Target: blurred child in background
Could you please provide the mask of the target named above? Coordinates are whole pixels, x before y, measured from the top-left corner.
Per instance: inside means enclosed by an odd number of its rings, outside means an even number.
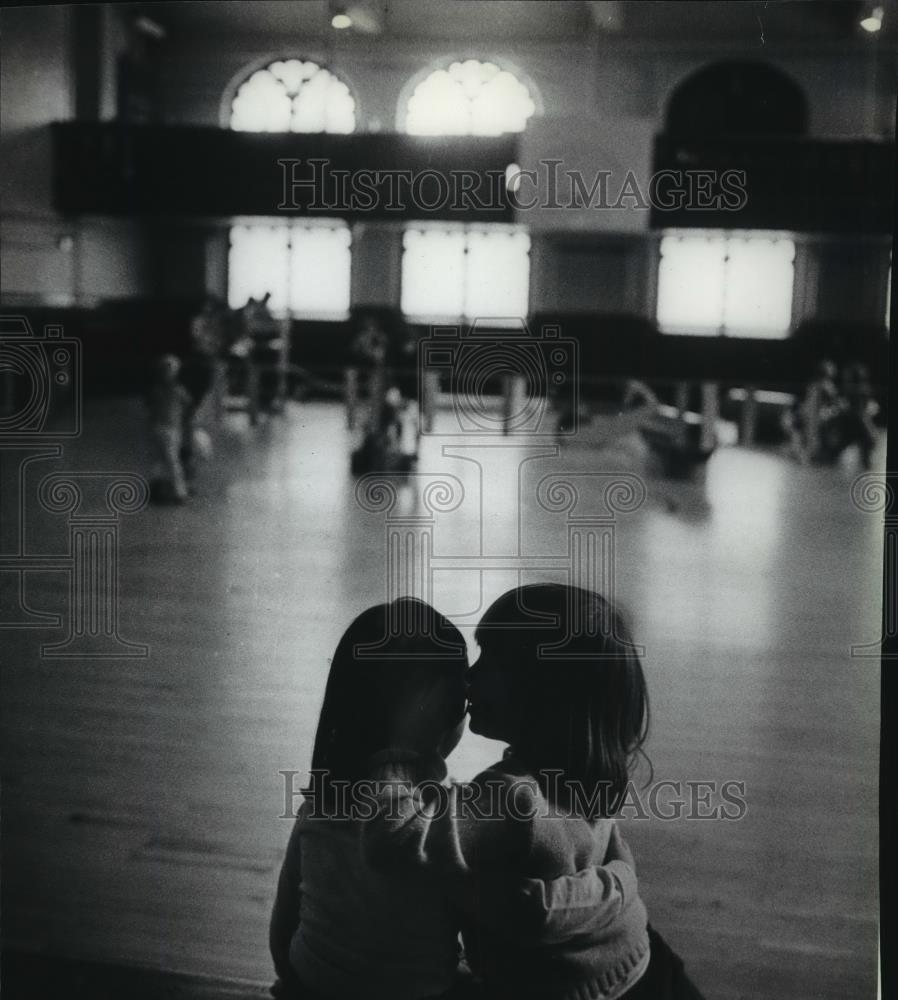
[[[192,402],[191,395],[179,380],[181,364],[178,358],[169,353],[159,358],[154,367],[154,376],[147,397],[153,465],[151,473],[151,497],[154,502],[184,503],[188,497],[188,489],[181,458],[185,424]]]

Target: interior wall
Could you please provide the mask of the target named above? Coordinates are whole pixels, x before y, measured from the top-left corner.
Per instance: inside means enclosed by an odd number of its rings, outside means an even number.
[[[669,96],[678,83],[700,67],[725,58],[761,59],[791,75],[807,94],[810,105],[810,136],[817,138],[881,137],[894,135],[895,53],[868,49],[839,50],[832,46],[787,52],[769,46],[761,54],[755,38],[740,46],[712,46],[673,50],[664,44],[605,41],[600,47],[588,39],[554,42],[518,42],[513,46],[489,40],[473,43],[461,33],[457,40],[442,42],[344,37],[328,43],[303,37],[171,38],[165,46],[161,112],[167,121],[200,125],[221,125],[223,107],[246,68],[280,56],[302,56],[325,64],[347,82],[357,99],[360,131],[394,130],[400,98],[409,92],[409,84],[428,70],[453,58],[493,59],[517,71],[537,92],[541,113],[550,118],[600,117],[650,119],[660,127]]]
[[[401,275],[402,232],[399,226],[387,224],[358,223],[353,227],[352,246],[351,300],[354,306],[397,306],[400,300]]]
[[[147,253],[147,266],[154,292],[157,296],[168,299],[200,299],[206,291],[226,297],[227,249],[227,228],[195,223],[182,223],[172,220],[155,222],[145,230]],[[218,265],[214,269],[210,266],[213,261]]]
[[[5,305],[91,305],[107,297],[139,297],[150,292],[146,246],[142,226],[129,220],[74,219],[61,216],[52,208],[52,163],[48,123],[74,118],[76,96],[73,57],[77,31],[73,6],[4,8],[0,14],[2,57],[0,64],[0,149],[4,166],[0,188],[0,260],[0,292]],[[109,102],[107,81],[112,70],[108,64],[99,66],[90,87],[97,113]],[[98,45],[97,58],[102,63],[114,55],[111,48],[101,57],[102,46]]]
[[[646,172],[645,154],[651,135],[662,129],[667,100],[675,86],[699,67],[727,56],[766,59],[792,75],[809,96],[811,135],[822,138],[880,137],[894,130],[895,53],[882,53],[878,61],[862,50],[841,51],[831,46],[786,53],[770,45],[760,54],[756,38],[741,46],[677,48],[607,39],[515,43],[467,39],[427,42],[334,36],[326,40],[256,36],[188,38],[170,35],[162,45],[161,118],[170,123],[220,126],[223,106],[248,67],[280,55],[300,55],[320,61],[344,77],[356,95],[360,130],[394,130],[399,102],[428,70],[448,58],[488,57],[514,69],[531,85],[542,121],[536,126],[557,157],[583,165],[615,155],[614,170]],[[104,297],[193,296],[226,290],[227,237],[213,227],[154,224],[152,228],[125,221],[64,219],[51,210],[48,123],[73,117],[76,91],[72,77],[72,7],[4,8],[0,142],[6,167],[2,183],[3,259],[2,289],[4,302],[90,304]],[[631,312],[651,316],[654,305],[650,234],[644,214],[637,218],[632,211],[589,218],[563,211],[523,219],[533,230],[530,310]],[[807,256],[799,317],[841,318],[848,312],[878,313],[888,249],[875,240],[858,259],[848,251],[844,267],[835,261],[838,253],[827,240],[825,249]],[[393,223],[365,223],[354,230],[352,292],[355,304],[399,306],[401,235]],[[106,4],[100,24],[97,117],[114,117],[115,62],[127,39],[121,13]],[[569,127],[578,120],[596,125],[586,138]],[[584,240],[567,239],[567,234],[592,230]]]
[[[817,316],[836,323],[884,326],[886,295],[891,245],[887,240],[856,239],[846,240],[825,239],[818,242],[816,251],[819,273],[819,283],[817,303]]]
[[[794,77],[806,93],[810,107],[809,133],[816,138],[888,137],[894,131],[894,98],[888,87],[895,74],[895,55],[882,53],[878,60],[864,50],[841,53],[830,46],[796,53],[758,52],[757,39],[746,40],[746,45],[673,51],[663,45],[596,44],[590,40],[508,45],[487,41],[473,47],[467,39],[437,43],[336,37],[325,45],[318,39],[254,37],[235,39],[172,39],[165,56],[162,106],[165,120],[215,126],[225,122],[228,100],[248,68],[278,56],[295,55],[318,60],[344,78],[356,97],[359,130],[390,130],[398,125],[398,108],[425,72],[448,58],[487,57],[513,68],[531,85],[543,120],[535,125],[544,141],[525,135],[521,147],[537,156],[552,154],[582,169],[595,161],[594,171],[606,166],[610,155],[615,172],[632,170],[642,179],[646,172],[644,136],[662,130],[668,98],[677,84],[703,65],[725,57],[765,59]],[[519,220],[533,229],[530,311],[654,313],[654,283],[646,272],[651,253],[646,213],[635,210],[613,213],[556,212],[519,213]],[[353,245],[353,302],[398,306],[400,259],[395,226],[367,222],[358,228]],[[819,257],[809,252],[803,261],[801,296],[796,297],[797,321],[808,317],[835,318],[847,309],[814,271],[818,260],[829,259],[830,250]],[[877,303],[883,248],[873,240],[871,266],[842,276],[839,286],[850,290],[851,299]],[[592,237],[579,243],[552,237],[593,229]],[[599,128],[600,122],[627,123],[626,130]],[[591,129],[570,130],[572,121],[594,123]],[[634,239],[620,239],[626,232],[644,234]]]
[[[531,252],[531,312],[555,311],[571,313],[645,314],[645,300],[635,287],[634,276],[637,271],[644,244],[641,238],[617,239],[597,237],[579,240],[561,236],[543,236],[535,240]]]
[[[68,43],[72,11],[65,7],[51,7],[41,12],[41,17],[26,8],[4,9],[0,14],[2,57],[0,61],[0,149],[4,166],[0,181],[2,224],[0,232],[0,285],[4,297],[33,293],[56,305],[72,301],[73,279],[70,234],[51,208],[50,138],[44,126],[50,121],[70,119],[75,108]]]

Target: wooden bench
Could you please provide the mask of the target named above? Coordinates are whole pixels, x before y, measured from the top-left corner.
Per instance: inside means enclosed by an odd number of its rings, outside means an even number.
[[[782,425],[783,416],[794,407],[796,400],[795,394],[786,392],[746,388],[732,388],[727,395],[727,401],[739,405],[739,443],[745,445],[753,445],[758,435],[758,423],[766,418],[768,423],[779,429]]]
[[[688,478],[696,468],[706,463],[716,446],[714,440],[708,440],[702,415],[688,411],[681,411],[672,406],[660,404],[652,414],[648,416],[640,428],[641,434],[652,449],[661,459],[665,475],[674,478]]]

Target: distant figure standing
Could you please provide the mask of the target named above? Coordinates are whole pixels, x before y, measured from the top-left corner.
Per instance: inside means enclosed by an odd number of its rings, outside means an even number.
[[[218,302],[212,297],[206,299],[200,312],[191,320],[189,336],[189,346],[182,370],[181,380],[193,398],[195,408],[199,408],[214,383],[215,367],[222,350],[223,336],[221,310]]]
[[[369,415],[366,429],[368,433],[378,434],[382,431],[383,414],[388,386],[387,357],[389,342],[386,334],[374,318],[366,316],[351,346],[351,351],[364,377],[364,388],[369,404]]]
[[[862,467],[866,470],[870,468],[871,456],[875,441],[875,433],[872,420],[877,408],[875,403],[867,366],[861,363],[854,363],[846,368],[843,374],[842,389],[844,400],[844,407],[839,419],[841,433],[837,455],[853,444],[858,445]]]
[[[179,381],[181,364],[177,356],[166,354],[156,362],[153,381],[147,396],[153,457],[151,496],[155,502],[184,503],[188,497],[188,489],[181,458],[185,419],[192,402],[189,392]]]
[[[836,364],[825,358],[819,364],[803,395],[785,416],[785,427],[793,454],[802,463],[809,461],[833,461],[834,441],[833,435],[842,406],[842,402],[836,382],[837,374]]]
[[[279,395],[279,360],[283,352],[282,332],[270,309],[271,293],[267,291],[259,301],[250,297],[243,311],[244,328],[249,342],[251,377],[259,409],[270,412],[274,409]]]
[[[185,412],[181,456],[187,477],[193,476],[195,461],[194,436],[196,416],[215,383],[223,337],[221,314],[218,302],[210,296],[204,303],[202,310],[191,320],[189,349],[181,368],[180,380],[190,395],[190,403]]]

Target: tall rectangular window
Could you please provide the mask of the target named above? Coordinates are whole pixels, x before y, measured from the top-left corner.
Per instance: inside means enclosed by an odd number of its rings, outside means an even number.
[[[243,307],[251,297],[259,300],[267,293],[271,294],[270,307],[273,312],[280,313],[286,312],[289,298],[288,285],[289,236],[286,226],[240,225],[231,227],[228,267],[228,301],[231,308],[238,309]]]
[[[662,331],[675,334],[710,335],[777,339],[788,336],[791,324],[795,246],[791,239],[769,233],[742,233],[738,234],[690,232],[664,235],[660,247],[661,257],[658,276],[657,322]]]
[[[512,320],[526,317],[528,309],[530,264],[530,238],[525,232],[502,229],[422,228],[407,229],[403,242],[401,306],[404,315],[423,321],[487,318]]]
[[[462,230],[412,229],[404,233],[401,278],[401,307],[404,314],[411,316],[458,317],[464,314],[466,269],[465,264],[466,236]]]
[[[349,226],[330,227],[303,225],[276,226],[260,224],[234,225],[230,232],[228,298],[231,308],[239,309],[252,297],[260,299],[267,293],[271,294],[269,305],[272,312],[326,318],[345,318],[350,308],[351,237]]]

